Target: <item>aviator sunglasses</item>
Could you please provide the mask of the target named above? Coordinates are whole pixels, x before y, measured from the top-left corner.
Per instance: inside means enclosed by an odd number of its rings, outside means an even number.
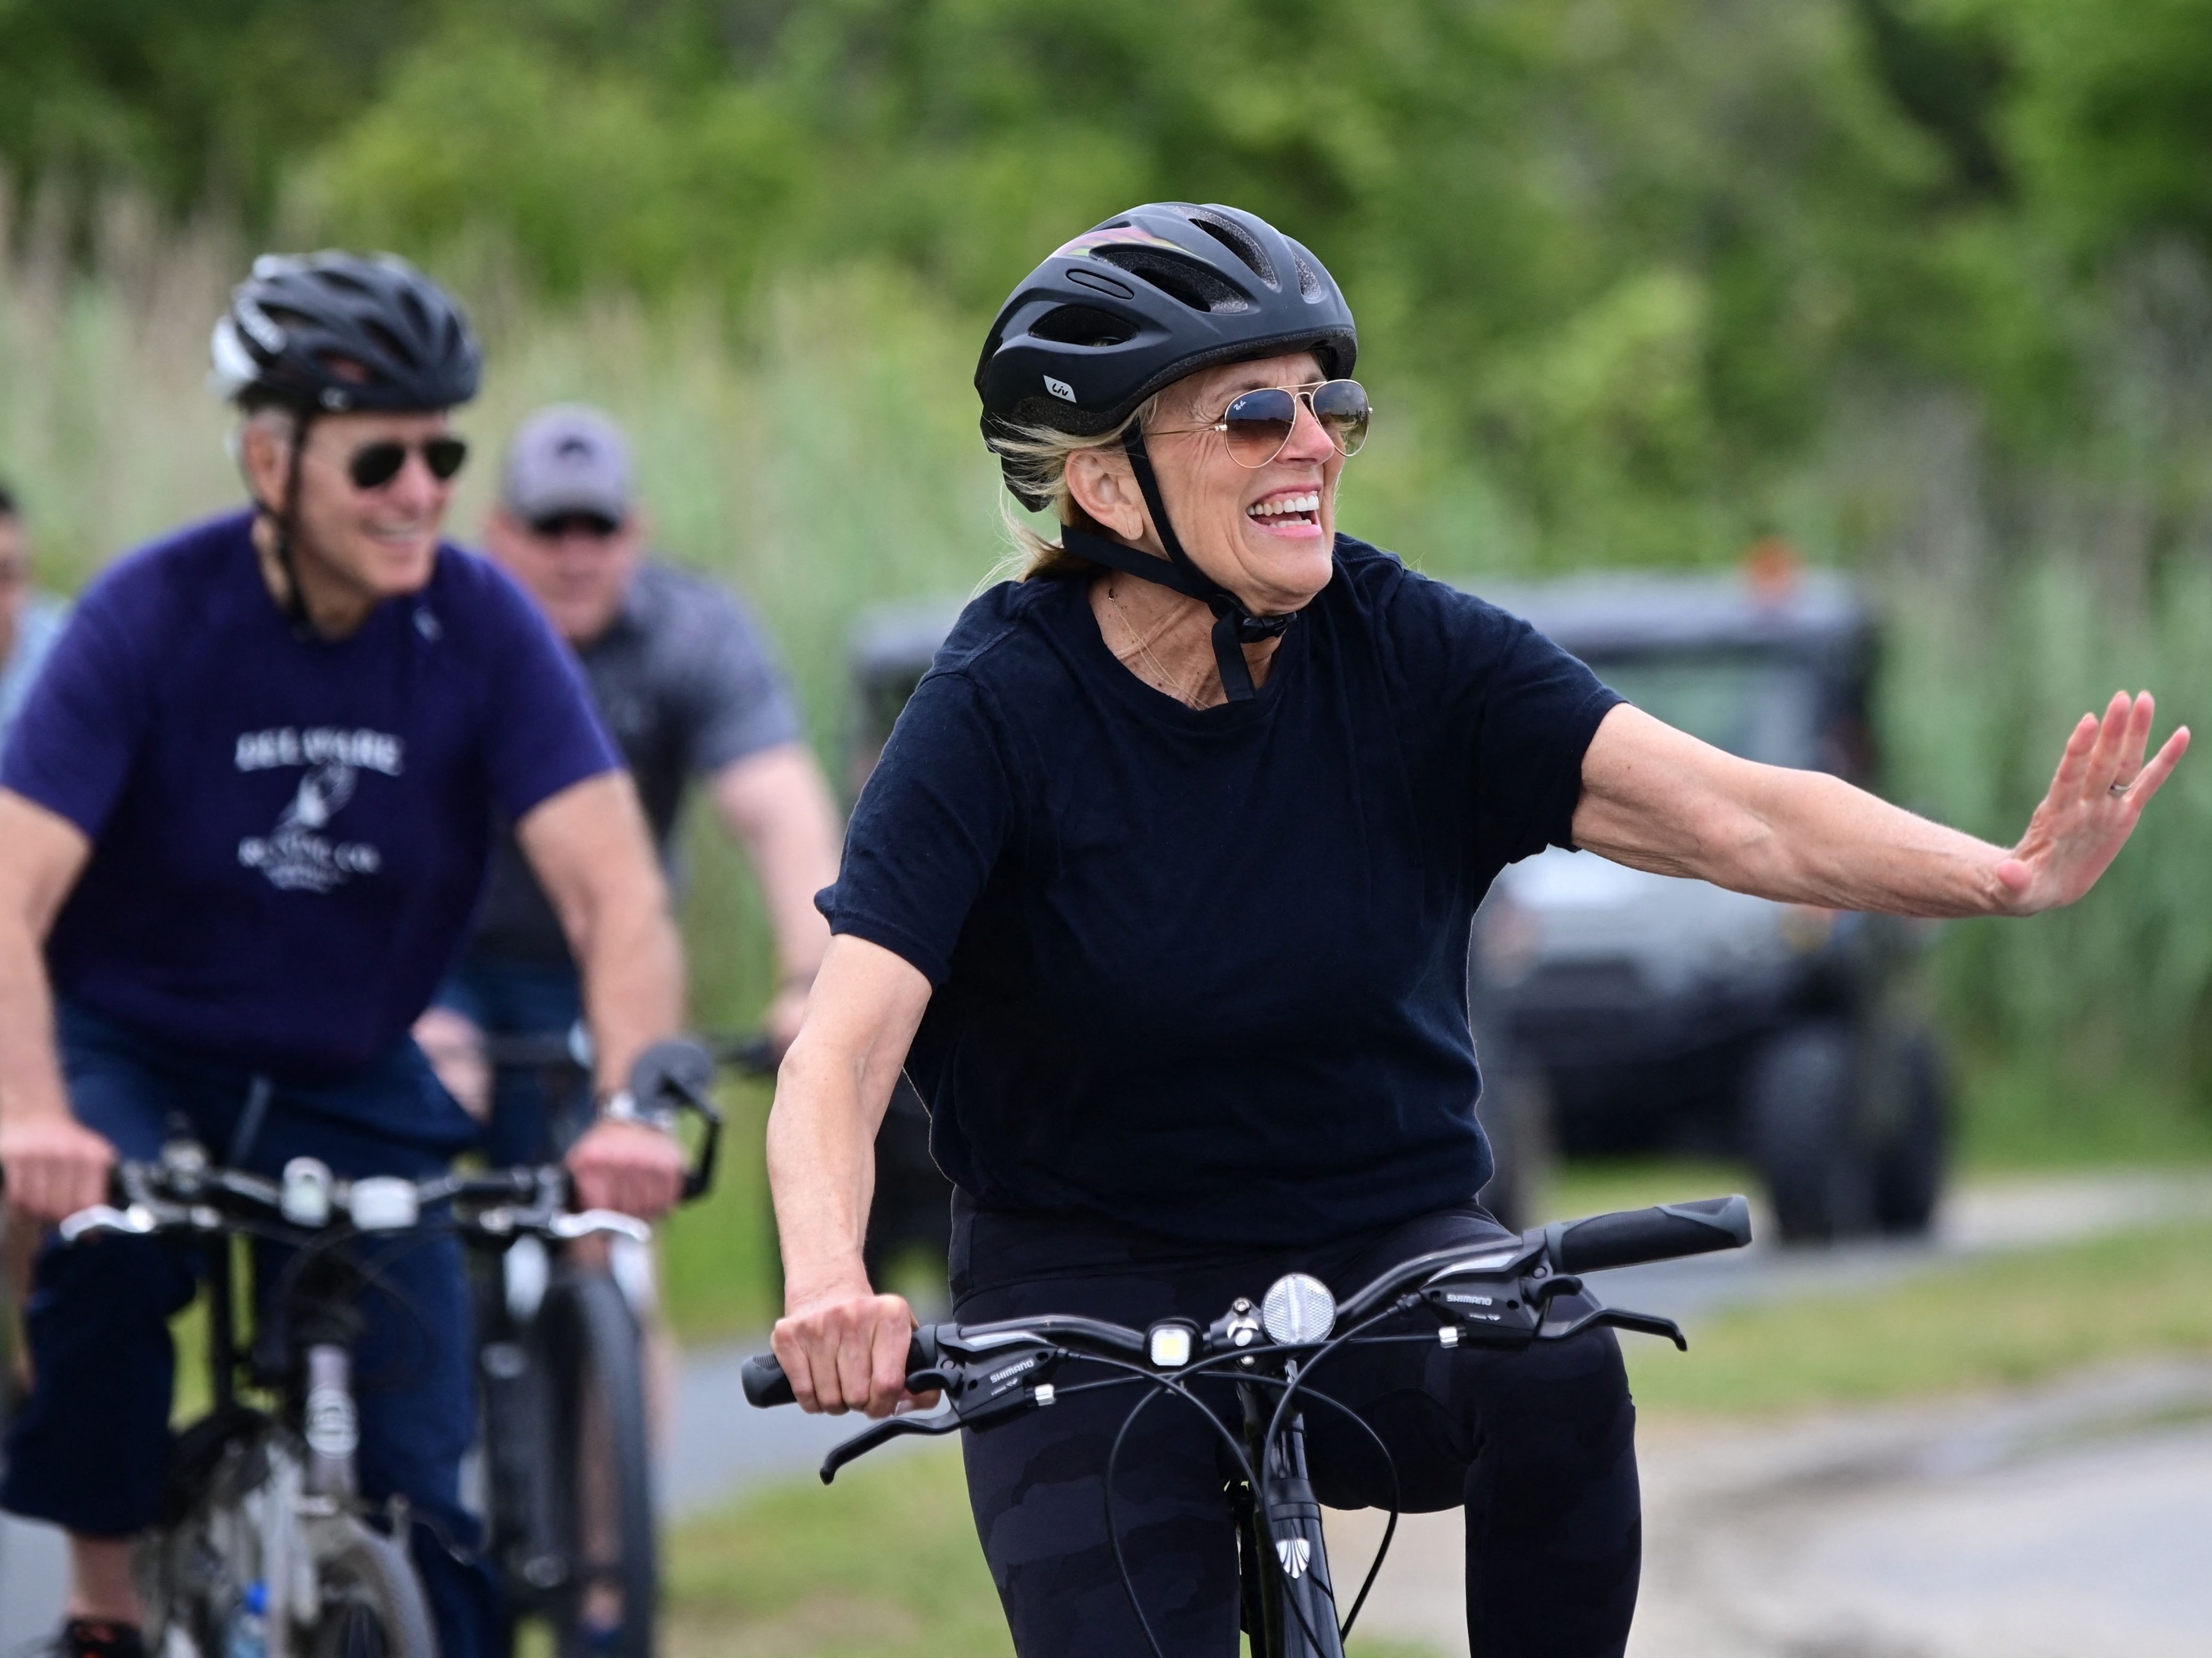
[[[1366,390],[1356,381],[1341,379],[1289,388],[1269,387],[1244,392],[1231,401],[1218,421],[1201,428],[1166,430],[1157,435],[1204,431],[1222,433],[1230,458],[1248,469],[1256,469],[1273,462],[1288,444],[1295,426],[1299,402],[1304,403],[1335,448],[1347,458],[1358,453],[1366,441],[1372,413]]]
[[[439,435],[411,446],[393,440],[368,443],[354,451],[346,464],[347,473],[357,489],[371,491],[390,484],[402,471],[410,449],[418,450],[429,472],[441,483],[451,480],[459,472],[467,457],[467,443],[458,436]]]

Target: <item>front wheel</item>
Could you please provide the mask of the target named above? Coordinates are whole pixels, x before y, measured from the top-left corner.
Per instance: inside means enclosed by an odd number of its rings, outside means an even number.
[[[637,1317],[611,1275],[581,1271],[555,1288],[541,1312],[551,1394],[551,1530],[567,1568],[551,1609],[559,1658],[652,1658],[659,1583],[643,1339]]]
[[[421,1584],[403,1545],[355,1521],[341,1521],[314,1551],[320,1609],[304,1645],[309,1658],[438,1658],[434,1630]]]

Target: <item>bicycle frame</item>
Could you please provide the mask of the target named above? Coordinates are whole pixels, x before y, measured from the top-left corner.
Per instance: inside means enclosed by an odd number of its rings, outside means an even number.
[[[1251,1466],[1263,1472],[1267,1490],[1264,1514],[1258,1494],[1242,1484],[1233,1502],[1239,1522],[1239,1553],[1244,1616],[1256,1658],[1343,1658],[1344,1652],[1320,1504],[1307,1478],[1303,1412],[1293,1412],[1277,1435],[1268,1434],[1273,1407],[1258,1384],[1238,1383],[1242,1436]]]

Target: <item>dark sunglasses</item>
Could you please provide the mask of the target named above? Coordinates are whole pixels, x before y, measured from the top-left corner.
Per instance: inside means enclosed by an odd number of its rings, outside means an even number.
[[[356,488],[368,491],[389,485],[403,469],[410,449],[418,451],[433,477],[442,483],[454,478],[466,460],[468,447],[465,440],[456,436],[443,436],[428,438],[414,446],[394,441],[371,442],[354,451],[347,464],[348,474]]]
[[[548,540],[557,540],[574,536],[602,540],[612,538],[622,528],[619,523],[598,514],[585,512],[566,512],[529,521],[529,528],[533,536]]]
[[[1181,430],[1220,432],[1231,458],[1249,470],[1272,463],[1285,448],[1294,430],[1300,402],[1304,403],[1336,449],[1347,458],[1358,453],[1366,440],[1373,411],[1364,387],[1352,380],[1335,380],[1292,388],[1261,388],[1242,393],[1230,402],[1219,420],[1210,425]]]

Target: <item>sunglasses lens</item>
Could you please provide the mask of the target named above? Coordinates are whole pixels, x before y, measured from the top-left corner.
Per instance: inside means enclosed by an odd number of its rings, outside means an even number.
[[[407,449],[398,442],[383,442],[367,445],[356,451],[349,464],[349,474],[356,487],[364,491],[380,488],[391,482],[404,465]]]
[[[423,459],[434,477],[441,482],[452,479],[461,468],[467,457],[468,448],[465,440],[453,436],[441,436],[428,440],[422,446]]]
[[[1292,393],[1277,387],[1247,392],[1231,401],[1223,417],[1224,443],[1232,459],[1245,466],[1255,468],[1271,462],[1286,444],[1295,424],[1297,401]]]
[[[615,521],[592,513],[564,513],[532,521],[530,527],[532,533],[540,539],[556,540],[577,536],[605,540],[613,536],[620,527]]]
[[[1348,457],[1357,454],[1366,441],[1372,411],[1364,387],[1355,381],[1340,380],[1325,382],[1312,392],[1312,405],[1316,418],[1340,452]]]

